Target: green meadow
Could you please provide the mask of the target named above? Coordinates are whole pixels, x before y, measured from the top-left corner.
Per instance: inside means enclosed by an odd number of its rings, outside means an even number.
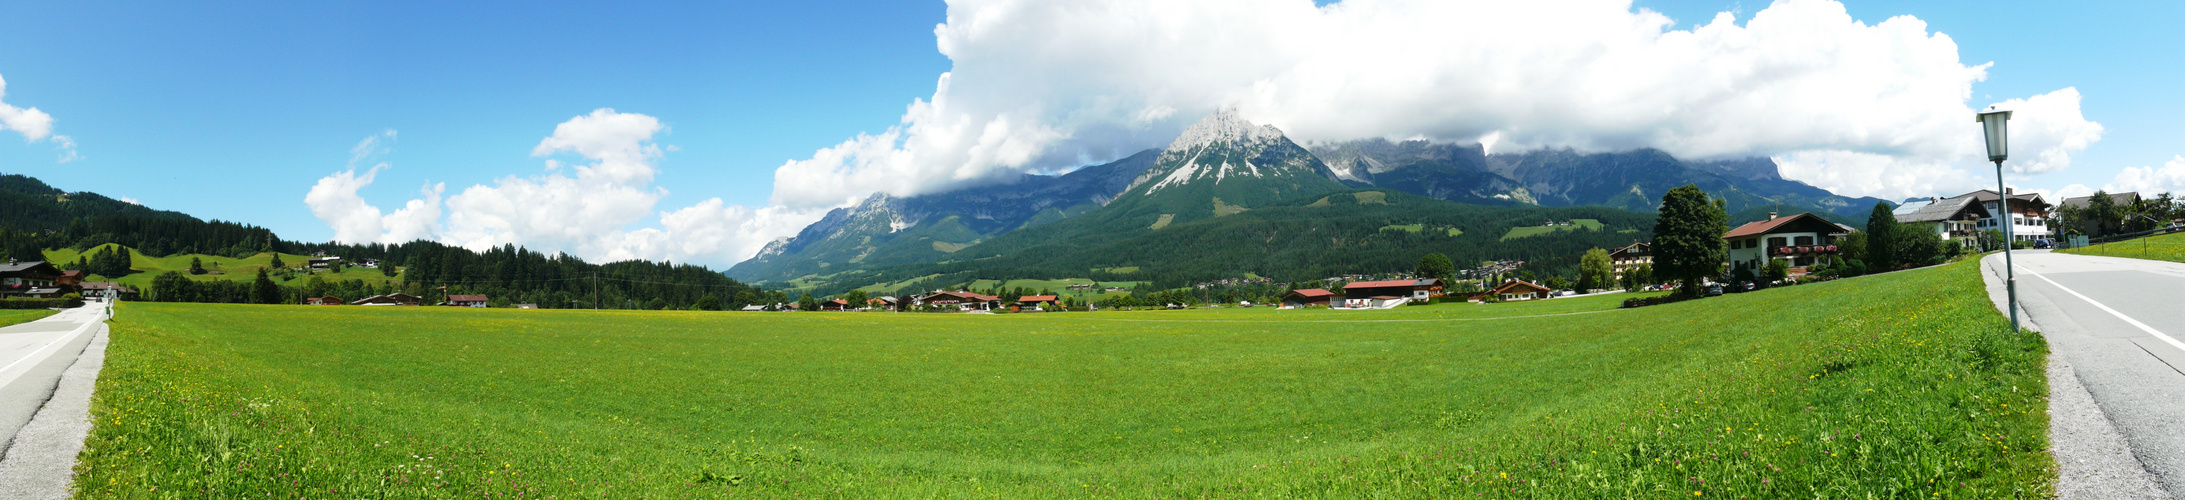
[[[1967,263],[1626,310],[1614,309],[1623,295],[1496,304],[1444,304],[1379,311],[1273,310],[1268,308],[1005,315],[853,313],[741,313],[332,307],[126,303],[118,313],[93,405],[95,425],[77,469],[77,495],[102,498],[245,497],[405,498],[966,497],[1386,497],[1431,498],[1711,497],[1944,498],[2048,497],[2052,492],[2041,338],[2011,331],[1989,304],[1975,266]]]
[[[35,321],[57,313],[51,310],[37,309],[20,310],[0,309],[0,327]]]
[[[156,276],[169,271],[181,272],[198,281],[234,280],[247,281],[255,279],[259,269],[274,270],[272,265],[273,253],[261,253],[242,259],[198,254],[184,254],[161,257],[149,256],[129,248],[135,273],[118,278],[94,275],[85,281],[115,281],[139,290],[148,290]],[[360,281],[376,286],[399,282],[399,278],[385,276],[379,269],[349,268],[339,273],[322,271],[315,274],[327,282]],[[109,244],[92,247],[82,251],[66,248],[48,250],[44,252],[46,260],[60,266],[95,253]],[[279,254],[285,267],[301,268],[313,257],[294,254]],[[302,286],[313,274],[298,272],[293,279],[275,279],[276,283],[286,286]],[[188,275],[192,258],[198,258],[208,273],[201,275]]]
[[[1580,229],[1599,231],[1606,226],[1597,219],[1573,219],[1569,221],[1572,225],[1554,226],[1527,226],[1511,228],[1500,240],[1506,241],[1513,239],[1551,234],[1558,231],[1570,231]]]
[[[2075,254],[2135,258],[2179,262],[2185,262],[2185,233],[2172,233],[2070,249],[2056,250],[2059,252]]]

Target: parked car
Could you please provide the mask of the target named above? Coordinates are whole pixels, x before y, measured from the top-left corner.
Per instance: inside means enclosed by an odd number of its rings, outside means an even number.
[[[2034,248],[2039,249],[2046,249],[2051,248],[2051,242],[2045,239],[2041,239],[2036,241]]]
[[[1757,285],[1751,281],[1744,281],[1737,284],[1737,288],[1735,291],[1739,293],[1748,292],[1757,289]]]
[[[1724,292],[1724,287],[1720,284],[1708,285],[1706,293],[1707,296],[1721,296]]]

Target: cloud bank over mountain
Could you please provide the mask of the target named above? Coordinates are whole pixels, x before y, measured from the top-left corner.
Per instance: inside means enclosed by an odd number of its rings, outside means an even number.
[[[380,167],[342,171],[319,182],[312,207],[347,241],[394,241],[416,233],[474,248],[510,243],[598,258],[669,258],[724,266],[746,259],[766,244],[874,192],[909,197],[1004,181],[1021,172],[1057,172],[1166,144],[1187,126],[1216,109],[1235,108],[1245,119],[1276,126],[1300,143],[1380,138],[1486,143],[1497,152],[1556,147],[1598,152],[1653,147],[1683,158],[1773,157],[1787,176],[1845,195],[1896,198],[1965,192],[1988,184],[1975,111],[1992,105],[2014,111],[2012,173],[2029,175],[2063,170],[2104,131],[2081,114],[2075,87],[1995,102],[1975,102],[1972,84],[1986,79],[1990,64],[1961,62],[1957,43],[1911,15],[1864,23],[1834,0],[1780,0],[1746,18],[1723,12],[1703,23],[1683,25],[1623,0],[1348,0],[1320,8],[1308,0],[1094,1],[952,0],[945,23],[935,27],[936,47],[954,63],[929,97],[912,101],[895,127],[859,135],[778,166],[769,206],[754,208],[710,200],[671,211],[655,207],[667,192],[650,184],[661,151],[651,139],[666,128],[654,117],[603,110],[565,122],[531,152],[536,156],[572,156],[586,163],[563,168],[552,158],[546,176],[504,178],[445,197],[433,186],[403,209],[384,214],[352,197]],[[656,214],[659,227],[635,227]]]
[[[2071,156],[2100,138],[2102,128],[2080,116],[2075,88],[1996,103],[1974,103],[1971,85],[1986,78],[1987,64],[1964,64],[1952,39],[1908,15],[1866,25],[1831,0],[1782,0],[1741,22],[1729,12],[1681,31],[1662,15],[1615,0],[1484,1],[1350,0],[1320,8],[1305,0],[1273,2],[1251,0],[1058,2],[1019,0],[950,1],[947,23],[935,28],[939,50],[954,62],[931,98],[913,101],[897,127],[849,140],[778,167],[773,203],[790,207],[833,206],[874,191],[905,195],[942,191],[1014,171],[1045,171],[1107,159],[1159,144],[1213,108],[1235,106],[1253,121],[1273,124],[1304,143],[1378,137],[1468,142],[1487,138],[1499,152],[1553,146],[1595,151],[1652,147],[1691,158],[1770,156],[1784,164],[1785,175],[1851,196],[1901,197],[1977,186],[1979,131],[1971,115],[1990,104],[2015,108],[2013,172],[2032,175],[2068,167]]]

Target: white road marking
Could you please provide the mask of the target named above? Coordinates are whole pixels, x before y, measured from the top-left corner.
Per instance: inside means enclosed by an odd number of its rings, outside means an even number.
[[[77,331],[72,330],[64,334],[27,355],[5,366],[0,366],[0,372],[4,372],[13,367],[36,356],[55,344],[73,337]]]
[[[2141,322],[2125,315],[2105,305],[2057,283],[2050,279],[2023,266],[2015,266],[2022,270],[2082,300],[2175,347],[2181,350],[2185,350],[2185,343],[2160,332]]]

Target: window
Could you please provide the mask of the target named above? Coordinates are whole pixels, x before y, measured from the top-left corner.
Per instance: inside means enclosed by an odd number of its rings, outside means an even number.
[[[1800,246],[1805,246],[1812,245],[1814,238],[1811,236],[1800,236],[1795,238],[1796,244]]]
[[[1773,237],[1768,239],[1768,247],[1778,247],[1785,246],[1786,238],[1782,237]]]

